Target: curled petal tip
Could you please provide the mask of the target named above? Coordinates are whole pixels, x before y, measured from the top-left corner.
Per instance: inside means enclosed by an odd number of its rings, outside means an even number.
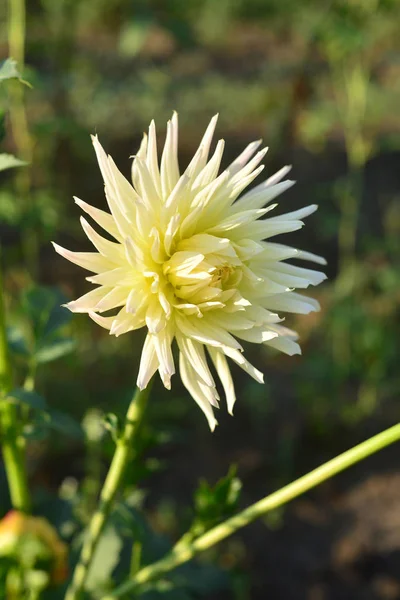
[[[216,427],[218,424],[218,423],[215,419],[213,422],[212,420],[209,424],[211,431],[212,432],[214,432]]]

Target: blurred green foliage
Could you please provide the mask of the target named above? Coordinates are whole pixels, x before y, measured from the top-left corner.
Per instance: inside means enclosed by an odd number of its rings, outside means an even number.
[[[124,172],[129,173],[129,156],[136,151],[143,130],[155,117],[161,141],[172,109],[179,110],[181,161],[187,162],[209,117],[220,111],[219,131],[227,141],[226,163],[254,137],[263,136],[272,148],[266,166],[272,170],[291,160],[299,185],[281,201],[297,207],[315,197],[321,209],[308,225],[308,249],[328,257],[329,282],[317,292],[322,308],[320,315],[290,319],[300,334],[305,356],[295,360],[249,347],[253,359],[267,375],[267,387],[257,387],[234,371],[239,397],[233,420],[221,415],[221,426],[211,438],[192,401],[175,380],[173,396],[158,386],[127,480],[127,495],[121,499],[98,552],[87,597],[100,588],[109,589],[135,569],[162,556],[182,533],[181,519],[189,524],[192,537],[238,508],[240,484],[233,470],[223,478],[233,460],[250,496],[269,490],[301,471],[310,454],[315,466],[327,454],[341,451],[344,443],[399,419],[398,401],[400,212],[398,167],[400,155],[398,104],[400,91],[398,35],[400,0],[191,0],[84,0],[27,0],[26,66],[20,75],[13,60],[4,61],[0,70],[0,184],[0,229],[10,322],[9,336],[17,385],[12,395],[25,416],[31,474],[36,493],[35,512],[46,515],[73,546],[73,564],[82,529],[91,515],[135,378],[142,340],[140,332],[114,340],[79,314],[72,320],[61,304],[87,289],[76,269],[56,258],[49,243],[55,237],[74,249],[84,247],[72,194],[102,208],[104,204],[102,185],[88,135],[97,132]],[[222,588],[230,589],[236,600],[250,598],[250,584],[237,582],[218,568],[192,562],[140,595],[147,600],[209,597]],[[10,171],[5,168],[20,165],[26,154],[9,113],[11,87],[22,77],[33,85],[24,95],[33,152],[30,166]],[[216,559],[233,573],[244,557],[240,543],[219,552]],[[0,6],[0,45],[6,50],[6,3]],[[63,588],[47,591],[50,599],[62,598]],[[5,512],[9,504],[1,486],[0,508]],[[283,526],[284,514],[267,524],[272,528]],[[218,484],[196,484],[200,474]],[[141,495],[131,492],[138,481],[145,488]]]

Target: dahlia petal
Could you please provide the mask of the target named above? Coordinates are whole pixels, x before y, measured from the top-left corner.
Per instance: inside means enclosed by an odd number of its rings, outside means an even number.
[[[160,201],[161,199],[147,166],[146,161],[137,157],[136,160],[136,166],[138,174],[139,186],[141,199],[145,202],[146,208],[152,213],[160,208]]]
[[[143,287],[137,286],[131,290],[127,299],[126,308],[127,312],[132,314],[136,314],[140,312],[145,306],[148,301],[148,294]]]
[[[277,183],[279,182],[291,171],[292,167],[291,165],[286,165],[279,170],[265,181],[265,185],[268,186],[273,186]]]
[[[298,343],[291,339],[287,337],[278,336],[273,339],[268,341],[267,345],[272,347],[290,356],[296,355],[297,354],[301,354],[301,349]]]
[[[145,261],[145,255],[143,250],[129,235],[125,240],[125,253],[128,263],[139,271],[141,267],[143,268]]]
[[[298,250],[298,252],[296,256],[296,258],[303,260],[314,262],[322,265],[326,265],[327,263],[326,259],[315,254],[301,250]]]
[[[255,324],[253,320],[250,319],[245,316],[234,313],[226,313],[222,311],[219,311],[218,316],[213,317],[213,316],[209,314],[208,321],[211,324],[220,325],[226,329],[232,331],[236,336],[238,331],[249,329],[253,328]]]
[[[215,427],[217,424],[210,402],[205,394],[196,378],[196,372],[192,368],[188,360],[180,352],[179,359],[179,365],[180,373],[183,385],[184,385],[196,402],[203,411],[209,424],[211,431],[214,431]]]
[[[110,330],[110,334],[117,337],[128,332],[142,328],[145,324],[144,320],[141,316],[137,315],[129,314],[124,306],[113,320]]]
[[[261,139],[250,143],[236,159],[229,165],[228,170],[232,176],[243,168],[253,155],[261,144],[262,140]]]
[[[129,222],[127,221],[126,214],[122,211],[117,198],[116,193],[113,174],[112,174],[109,161],[96,135],[91,137],[99,165],[105,184],[105,193],[108,204],[115,221],[117,227],[120,233],[123,237],[127,237],[129,230]]]
[[[177,315],[177,327],[188,337],[205,344],[216,347],[229,347],[238,350],[242,350],[241,346],[237,340],[221,327],[216,327],[208,324],[205,318],[201,319],[201,323],[197,328],[196,322],[191,319]]]
[[[222,352],[215,348],[211,347],[206,347],[210,355],[218,375],[220,379],[226,396],[227,406],[229,414],[233,415],[233,409],[236,399],[235,391],[233,381],[227,360]]]
[[[110,288],[106,287],[99,287],[87,293],[76,300],[70,302],[65,305],[71,312],[78,313],[85,313],[96,310],[97,304],[110,292]]]
[[[77,205],[88,214],[92,217],[95,222],[116,239],[121,242],[121,237],[117,227],[116,227],[114,219],[110,214],[104,211],[94,207],[74,196],[74,200]]]
[[[149,127],[148,138],[147,152],[147,156],[146,160],[148,169],[155,187],[160,198],[162,194],[159,166],[158,163],[157,150],[156,129],[154,120],[152,120]]]
[[[258,382],[260,383],[264,383],[264,378],[263,374],[247,361],[241,353],[237,350],[224,346],[222,349],[225,355],[232,359],[235,362],[246,372]]]
[[[204,349],[204,345],[184,336],[177,334],[176,338],[178,345],[180,351],[206,385],[211,387],[215,387],[215,383],[208,366]]]
[[[278,221],[272,220],[276,218],[270,218],[263,221],[258,221],[243,225],[232,232],[231,235],[236,239],[241,237],[250,238],[254,240],[264,240],[274,236],[295,231],[302,228],[305,224],[303,222],[298,220]]]
[[[179,202],[181,201],[182,197],[186,192],[189,184],[191,180],[185,173],[179,179],[167,197],[165,204],[165,208],[171,211],[177,206],[179,206]]]
[[[291,289],[285,281],[283,284],[269,278],[269,274],[266,269],[260,269],[254,268],[254,271],[259,278],[260,283],[255,290],[254,288],[253,296],[257,298],[279,294],[286,292],[291,291]]]
[[[267,208],[262,209],[248,210],[233,214],[220,221],[218,224],[208,230],[209,232],[216,233],[222,233],[226,232],[231,231],[236,228],[252,222],[264,215],[268,212],[274,209],[278,205],[274,204]]]
[[[162,192],[164,200],[169,196],[176,185],[180,177],[179,170],[177,152],[178,124],[178,120],[177,113],[174,113],[172,119],[167,124],[167,134],[161,161],[161,180]]]
[[[252,343],[265,343],[278,337],[278,333],[270,330],[259,328],[261,327],[254,327],[253,329],[236,331],[235,334],[239,338]]]
[[[84,218],[85,217],[80,217],[80,221],[83,229],[89,239],[98,251],[101,254],[107,258],[114,260],[117,258],[121,258],[122,261],[124,254],[120,244],[110,241],[104,238],[97,233]]]
[[[159,369],[158,369],[164,385],[167,389],[171,389],[171,377],[175,372],[174,361],[171,346],[173,338],[171,327],[166,327],[157,334],[153,336],[153,341],[159,364]]]
[[[229,195],[229,205],[231,205],[234,201],[245,188],[249,186],[264,169],[265,167],[264,165],[260,165],[258,168],[253,171],[247,176],[240,179],[231,186],[231,191]]]
[[[133,187],[120,171],[111,156],[108,156],[109,169],[114,186],[115,197],[121,211],[132,224],[135,220],[135,213],[136,205],[141,199]]]
[[[215,129],[217,122],[218,118],[218,114],[212,118],[200,143],[199,147],[194,156],[192,160],[189,164],[186,170],[187,175],[194,179],[198,174],[204,167],[207,161],[209,150]]]
[[[205,233],[202,234],[197,234],[188,239],[184,239],[178,243],[177,248],[178,251],[186,251],[198,253],[205,255],[209,253],[217,253],[231,245],[229,239],[219,237]]]
[[[233,210],[238,211],[245,209],[255,209],[260,208],[266,205],[278,196],[295,184],[295,181],[289,180],[284,181],[271,186],[267,181],[257,186],[239,198],[232,206]]]
[[[292,292],[288,292],[284,294],[279,294],[267,298],[265,303],[268,309],[276,310],[300,314],[308,314],[311,312],[320,310],[320,306],[317,300]]]
[[[187,251],[178,251],[169,259],[165,265],[164,269],[164,273],[175,273],[184,274],[189,273],[199,265],[205,258],[203,254],[197,252]]]
[[[284,276],[294,277],[292,283],[288,284],[293,287],[303,288],[308,287],[309,284],[318,285],[327,279],[325,273],[318,271],[304,268],[282,262],[266,265],[268,271],[268,266],[276,274],[281,274]],[[304,283],[295,283],[294,279],[302,281]]]
[[[293,258],[298,258],[300,252],[298,249],[274,242],[261,241],[259,243],[262,248],[261,252],[253,258],[252,263],[257,263],[259,262],[263,264],[267,261],[279,261],[288,259]]]
[[[53,242],[52,243],[56,252],[71,262],[87,270],[97,273],[104,271],[111,270],[118,266],[115,262],[97,253],[87,252],[74,252],[66,249]]]
[[[219,170],[225,144],[224,140],[219,140],[217,144],[216,148],[212,157],[203,169],[198,175],[193,183],[192,188],[194,190],[200,187],[203,187],[207,185],[211,182],[215,180]]]
[[[233,176],[230,182],[231,185],[235,185],[244,179],[253,172],[260,163],[264,157],[268,150],[267,146],[260,151],[240,170]]]
[[[144,344],[141,356],[137,381],[137,385],[140,390],[142,390],[146,388],[150,380],[159,367],[159,363],[155,349],[153,336],[149,333],[146,338]]]
[[[174,239],[178,230],[180,222],[180,217],[179,213],[173,216],[168,223],[165,234],[164,239],[164,248],[167,255],[171,257]]]
[[[129,288],[125,287],[115,287],[96,304],[95,310],[100,312],[104,312],[112,309],[118,307],[125,305],[129,294]]]
[[[98,274],[94,276],[86,277],[86,280],[91,283],[98,285],[111,286],[115,286],[119,285],[132,287],[137,283],[138,279],[137,273],[132,272],[132,269],[125,267],[118,267],[108,271]]]
[[[89,317],[95,322],[102,327],[108,330],[110,330],[115,317],[106,317],[99,315],[93,311],[89,311],[91,312],[88,312]]]
[[[132,183],[135,189],[141,196],[140,184],[140,180],[138,174],[137,163],[137,159],[141,159],[146,160],[147,150],[148,138],[146,133],[144,133],[137,153],[133,157],[131,168],[131,175]]]
[[[166,321],[165,314],[160,304],[156,301],[152,300],[147,308],[145,320],[149,332],[155,335],[162,331],[166,325]]]
[[[271,218],[270,221],[279,221],[298,220],[306,217],[314,213],[318,209],[318,205],[313,204],[305,207],[301,209],[275,217]]]

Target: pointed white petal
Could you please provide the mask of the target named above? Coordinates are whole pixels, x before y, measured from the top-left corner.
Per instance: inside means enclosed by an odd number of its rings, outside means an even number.
[[[209,353],[213,362],[218,375],[220,379],[226,396],[227,406],[229,414],[233,415],[233,409],[236,399],[235,391],[233,381],[227,360],[222,352],[215,348],[211,347],[206,347]]]
[[[112,215],[104,211],[94,207],[74,196],[74,200],[77,205],[88,214],[92,217],[95,222],[99,224],[102,228],[119,241],[121,241],[120,233],[115,223],[115,221]]]
[[[201,386],[197,378],[196,373],[182,353],[179,354],[179,366],[182,382],[193,398],[203,411],[209,424],[211,431],[214,431],[217,422],[214,416],[212,407],[207,393],[206,392],[206,386]]]
[[[110,288],[104,287],[99,287],[87,293],[76,300],[70,302],[65,305],[71,312],[78,313],[85,313],[96,310],[96,307],[99,301],[100,301],[110,292]]]
[[[137,385],[140,390],[142,390],[146,388],[150,380],[159,367],[159,363],[156,352],[154,344],[153,336],[150,334],[148,334],[145,341],[142,352],[137,381]]]
[[[53,242],[52,241],[53,246],[58,254],[59,254],[71,262],[85,269],[95,273],[111,270],[118,266],[115,262],[105,257],[98,253],[93,252],[73,252],[66,249]]]

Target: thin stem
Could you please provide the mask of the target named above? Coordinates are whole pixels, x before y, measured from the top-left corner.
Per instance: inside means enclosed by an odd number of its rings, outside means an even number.
[[[12,372],[9,357],[6,333],[5,314],[1,268],[0,271],[0,390],[1,394],[0,401],[0,412],[1,440],[3,460],[6,472],[12,505],[14,509],[29,513],[30,507],[30,496],[28,486],[26,470],[24,462],[24,453],[20,442],[24,440],[19,433],[19,428],[17,410],[15,405],[7,400],[7,394],[12,390]]]
[[[133,442],[145,410],[150,390],[150,384],[144,391],[137,390],[128,409],[124,428],[117,442],[116,449],[105,481],[101,492],[99,506],[92,518],[81,551],[80,557],[74,572],[71,584],[67,592],[65,600],[78,600],[81,596],[93,557],[99,540],[112,508],[117,493],[120,487],[133,450]]]
[[[120,586],[110,594],[102,598],[102,600],[110,600],[124,595],[135,590],[140,586],[161,576],[193,558],[197,554],[213,546],[266,513],[283,505],[347,468],[370,455],[400,439],[400,423],[347,451],[309,473],[252,505],[235,516],[216,526],[200,537],[185,546],[181,544],[173,549],[166,557],[140,570],[135,577]]]
[[[9,112],[11,129],[18,157],[32,164],[33,158],[33,141],[29,129],[28,120],[25,103],[25,86],[16,80],[8,85],[10,100]],[[19,70],[23,72],[25,60],[26,12],[25,0],[8,0],[8,35],[9,55],[17,61]],[[25,229],[22,239],[23,252],[29,271],[33,274],[36,269],[38,249],[38,242],[35,230],[31,227]],[[24,210],[28,212],[30,208],[31,171],[29,167],[18,170],[15,181],[17,193],[23,203]]]
[[[10,116],[12,130],[16,146],[21,158],[30,162],[32,158],[32,142],[29,132],[24,101],[25,87],[18,82],[10,88],[11,97]],[[11,57],[15,59],[21,72],[24,70],[25,56],[26,11],[25,0],[8,0],[8,35],[9,53]],[[24,177],[29,177],[27,170],[22,170],[21,175],[25,173]]]

